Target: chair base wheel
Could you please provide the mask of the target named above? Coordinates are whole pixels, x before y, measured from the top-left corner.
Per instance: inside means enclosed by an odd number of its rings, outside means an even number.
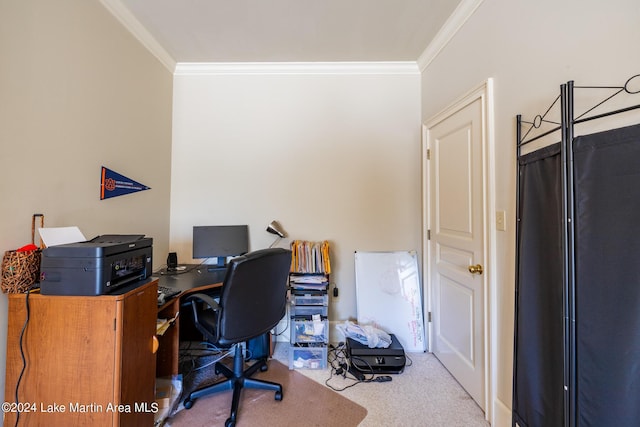
[[[190,409],[193,405],[194,401],[188,398],[183,403],[185,409]]]
[[[230,418],[228,418],[225,422],[225,427],[235,427],[235,421]]]
[[[275,391],[275,400],[277,401],[281,401],[283,398],[283,393],[281,391],[277,391],[276,393]]]

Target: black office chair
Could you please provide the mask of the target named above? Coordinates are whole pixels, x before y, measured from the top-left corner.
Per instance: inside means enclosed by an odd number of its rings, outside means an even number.
[[[291,251],[281,248],[271,248],[255,251],[231,260],[221,290],[219,302],[204,294],[194,294],[185,299],[191,304],[195,326],[210,342],[221,347],[234,348],[233,371],[218,361],[215,365],[215,374],[222,373],[227,379],[189,394],[183,403],[186,409],[191,408],[197,398],[224,390],[233,389],[233,397],[230,417],[225,422],[225,427],[233,427],[236,422],[241,390],[246,387],[275,391],[275,400],[280,401],[283,397],[281,384],[249,378],[258,370],[267,371],[267,356],[257,360],[244,372],[245,359],[242,343],[265,334],[276,326],[285,314],[286,307],[288,279],[291,263]]]

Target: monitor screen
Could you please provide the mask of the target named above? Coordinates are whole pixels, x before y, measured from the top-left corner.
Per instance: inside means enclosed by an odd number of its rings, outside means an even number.
[[[226,262],[226,258],[230,256],[238,256],[247,253],[249,244],[248,237],[248,225],[226,225],[222,226],[193,226],[193,259],[212,258],[217,258],[217,264],[223,266]]]

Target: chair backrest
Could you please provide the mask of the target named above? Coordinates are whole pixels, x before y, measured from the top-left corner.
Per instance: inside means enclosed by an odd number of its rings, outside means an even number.
[[[286,310],[288,279],[291,263],[291,251],[283,248],[270,248],[251,252],[245,255],[232,259],[229,263],[225,279],[222,288],[219,303],[221,310],[218,320],[218,343],[223,344],[231,344],[244,341],[261,335],[274,328],[285,314]]]

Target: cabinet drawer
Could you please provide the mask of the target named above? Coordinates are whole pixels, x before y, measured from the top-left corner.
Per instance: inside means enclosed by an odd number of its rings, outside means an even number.
[[[328,306],[304,306],[292,305],[290,312],[291,317],[301,317],[310,320],[312,315],[318,315],[322,317],[328,317]]]
[[[289,350],[289,369],[325,369],[327,366],[327,347],[303,347],[291,346]]]
[[[293,292],[291,296],[291,303],[295,305],[321,305],[328,306],[328,294],[324,293],[312,294],[307,293],[305,294]]]
[[[328,343],[328,328],[329,324],[327,319],[316,321],[300,320],[292,319],[292,328],[290,340],[291,344],[298,343]]]

